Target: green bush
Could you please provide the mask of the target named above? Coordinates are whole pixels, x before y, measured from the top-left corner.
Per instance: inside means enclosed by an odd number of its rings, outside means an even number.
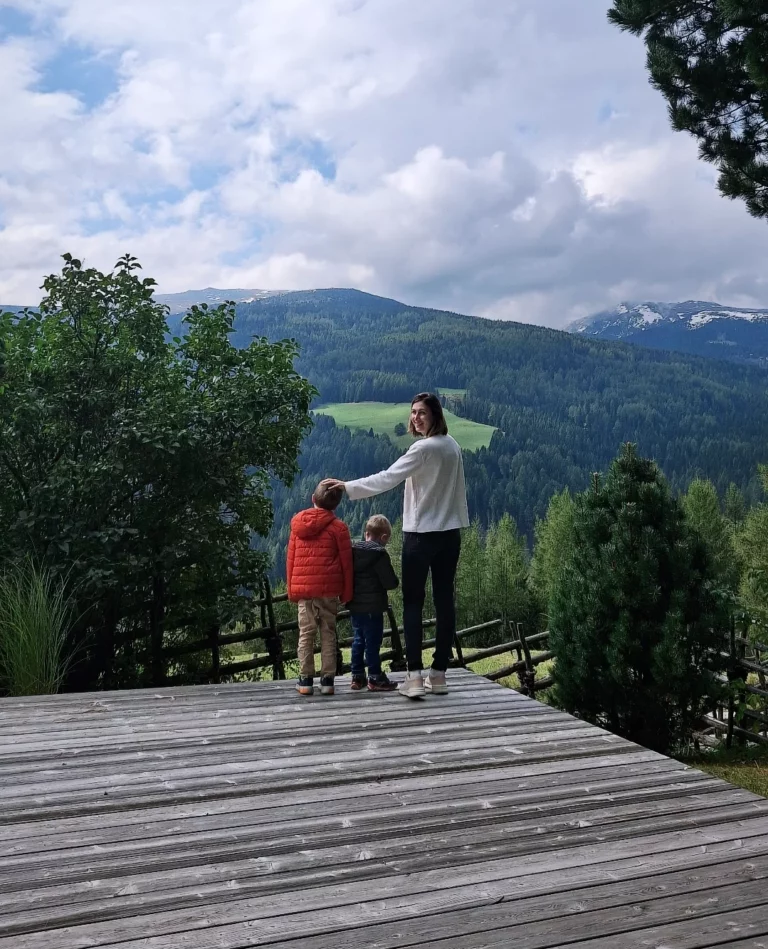
[[[28,561],[19,566],[11,567],[0,577],[0,687],[6,695],[37,695],[57,692],[69,666],[70,658],[67,653],[67,637],[74,619],[73,605],[63,580],[54,580],[50,573]]]

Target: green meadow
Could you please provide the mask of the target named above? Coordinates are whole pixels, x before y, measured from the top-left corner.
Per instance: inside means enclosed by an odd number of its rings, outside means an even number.
[[[404,450],[415,440],[410,435],[396,436],[393,430],[399,421],[407,426],[410,410],[410,403],[359,402],[361,403],[338,403],[316,408],[315,412],[333,417],[337,425],[344,426],[355,430],[368,431],[372,429],[374,433],[387,435],[393,443]],[[495,430],[492,426],[481,424],[457,416],[447,410],[443,410],[450,432],[464,450],[474,451],[482,447],[487,447]]]

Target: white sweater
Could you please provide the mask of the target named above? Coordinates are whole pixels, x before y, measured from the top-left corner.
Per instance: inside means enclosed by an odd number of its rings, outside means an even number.
[[[467,527],[469,523],[461,448],[450,435],[437,435],[418,440],[388,469],[373,475],[344,483],[348,498],[356,500],[383,493],[406,481],[402,529],[406,532],[425,533]]]

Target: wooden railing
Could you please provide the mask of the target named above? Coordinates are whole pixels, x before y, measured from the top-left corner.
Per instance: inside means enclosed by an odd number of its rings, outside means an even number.
[[[286,679],[286,665],[297,658],[295,650],[286,646],[285,634],[298,632],[297,618],[277,623],[276,606],[287,601],[287,594],[273,594],[269,584],[265,579],[259,598],[253,601],[255,623],[233,632],[222,633],[218,628],[212,628],[207,636],[188,642],[172,645],[165,644],[160,636],[150,637],[146,645],[148,684],[154,687],[179,684],[192,681],[217,683],[248,672],[267,669],[275,680]],[[546,632],[526,637],[520,624],[496,619],[460,630],[454,636],[452,665],[470,668],[481,660],[510,653],[510,663],[485,674],[487,678],[495,680],[518,674],[522,691],[530,695],[552,684],[551,676],[536,681],[536,667],[552,657],[545,647],[548,637]],[[381,656],[395,672],[406,669],[402,633],[392,608],[387,611],[389,625],[384,631],[384,640],[387,645]],[[342,649],[352,646],[352,639],[345,627],[351,613],[343,609],[339,614],[337,665],[338,674],[349,672],[351,666],[343,661]],[[509,636],[508,641],[483,649],[472,649],[467,645],[470,638],[495,631]],[[180,663],[189,656],[209,655],[209,660],[193,674],[178,669]],[[246,647],[253,644],[253,658],[228,660],[227,651],[233,646]],[[432,618],[423,621],[424,630],[434,629],[436,620]],[[424,641],[425,650],[435,646],[434,637]]]
[[[714,714],[706,717],[707,724],[718,732],[725,733],[727,747],[731,747],[736,739],[741,743],[746,741],[768,746],[768,645],[737,634],[735,622],[732,622],[727,650],[722,653],[727,665],[728,700],[716,709]],[[757,680],[757,684],[750,682],[750,678]]]
[[[212,628],[206,637],[176,645],[165,645],[160,634],[144,637],[147,674],[144,681],[151,686],[182,684],[191,681],[216,683],[250,671],[269,670],[273,679],[286,678],[286,664],[297,659],[295,650],[286,647],[285,634],[299,631],[297,618],[277,623],[275,606],[287,602],[287,594],[273,595],[269,584],[265,579],[260,597],[253,602],[255,622],[235,632],[222,633],[218,628]],[[768,646],[737,634],[734,622],[721,653],[728,671],[722,678],[728,685],[728,699],[704,719],[706,726],[725,735],[727,745],[747,741],[768,745]],[[526,636],[521,624],[499,618],[458,631],[454,636],[452,666],[471,668],[484,660],[509,654],[510,662],[481,674],[492,681],[517,675],[520,692],[532,696],[554,684],[552,675],[536,678],[537,668],[553,658],[547,631]],[[381,656],[395,672],[406,668],[402,635],[394,612],[390,608],[387,612],[389,625],[384,631],[384,639],[388,646]],[[350,671],[350,665],[344,662],[342,650],[352,645],[352,637],[343,634],[351,613],[342,610],[338,615],[339,629],[337,668],[339,675]],[[211,660],[193,674],[178,669],[178,663],[191,655],[208,654]],[[495,631],[506,640],[486,648],[474,648],[469,645],[470,638]],[[226,651],[232,646],[244,646],[262,644],[262,649],[254,648],[252,658],[227,661]],[[436,620],[424,620],[424,629],[434,629]],[[423,642],[426,650],[435,645],[434,637]]]

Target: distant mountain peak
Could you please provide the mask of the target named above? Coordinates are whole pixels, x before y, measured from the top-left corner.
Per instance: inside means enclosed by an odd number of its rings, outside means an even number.
[[[768,360],[768,309],[751,309],[727,306],[709,301],[690,301],[667,303],[649,301],[621,303],[615,307],[575,321],[567,327],[570,332],[602,339],[621,340],[659,349],[667,349],[734,361],[764,363]]]
[[[372,301],[382,302],[403,307],[400,303],[353,288],[320,288],[305,290],[273,290],[207,287],[199,290],[191,290],[170,294],[155,294],[155,300],[168,306],[171,314],[185,313],[192,305],[205,303],[211,306],[217,306],[226,301],[231,300],[238,304],[258,303],[277,298],[290,297],[303,301],[314,298],[324,303],[333,300],[342,303],[346,300],[366,298]]]

